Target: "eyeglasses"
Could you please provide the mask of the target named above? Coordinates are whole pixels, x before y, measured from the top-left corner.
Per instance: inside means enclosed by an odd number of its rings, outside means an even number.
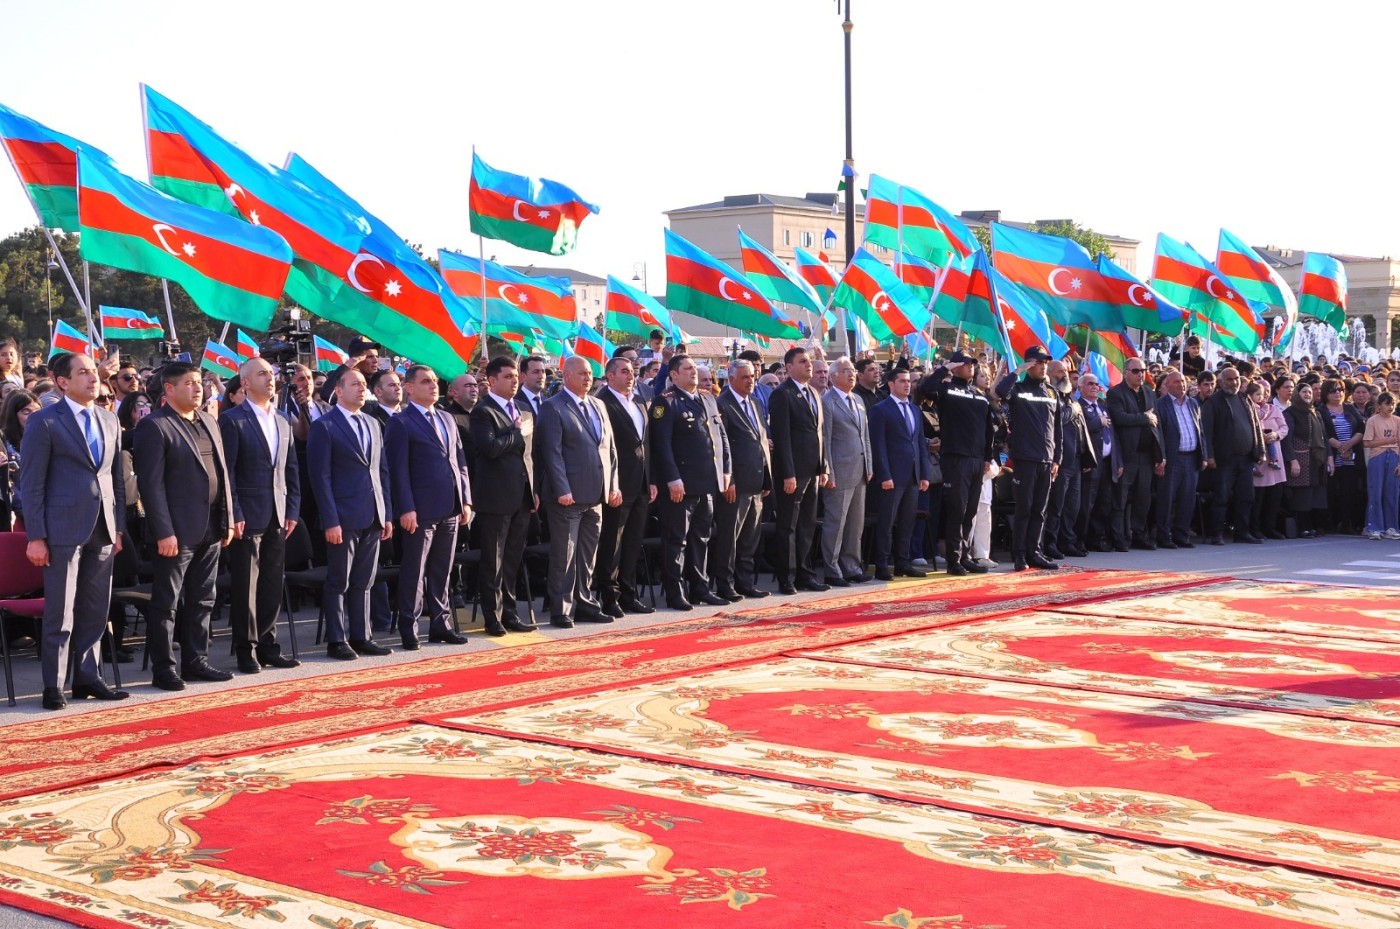
[[[137,380],[137,375],[127,373],[129,374],[121,374],[117,376],[117,379],[123,381],[133,381]]]
[[[1125,373],[1136,374],[1141,374],[1145,373],[1145,368],[1127,368]]]
[[[111,395],[99,395],[95,400],[96,403],[104,405],[111,405],[113,398]]]

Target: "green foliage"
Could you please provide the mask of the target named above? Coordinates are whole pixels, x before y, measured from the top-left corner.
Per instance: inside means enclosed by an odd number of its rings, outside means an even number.
[[[991,251],[991,240],[990,227],[982,225],[971,226],[971,231],[980,244],[983,250],[990,255]]]
[[[1058,236],[1073,240],[1085,248],[1093,258],[1097,258],[1100,254],[1105,255],[1110,259],[1114,258],[1114,254],[1108,241],[1103,235],[1067,219],[1043,224],[1031,224],[1029,231]]]

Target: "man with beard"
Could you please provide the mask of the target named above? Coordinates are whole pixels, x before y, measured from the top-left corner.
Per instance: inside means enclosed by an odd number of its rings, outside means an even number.
[[[1061,425],[1061,467],[1052,485],[1044,532],[1043,553],[1054,560],[1067,556],[1085,557],[1087,552],[1077,531],[1083,477],[1097,466],[1097,454],[1089,435],[1086,419],[1080,403],[1074,396],[1069,369],[1063,361],[1052,361],[1048,368],[1048,382],[1059,396],[1062,408]]]
[[[1253,468],[1265,463],[1262,433],[1254,407],[1240,390],[1240,373],[1233,367],[1227,366],[1218,373],[1218,390],[1202,405],[1201,420],[1206,469],[1218,471],[1213,523],[1215,531],[1211,539],[1212,545],[1224,545],[1223,533],[1227,517],[1234,528],[1236,540],[1258,545],[1263,541],[1249,532],[1249,517],[1254,495]]]

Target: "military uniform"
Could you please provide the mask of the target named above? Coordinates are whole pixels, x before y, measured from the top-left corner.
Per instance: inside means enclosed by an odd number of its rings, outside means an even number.
[[[652,479],[658,486],[659,513],[662,533],[661,550],[663,585],[668,601],[685,600],[685,591],[709,590],[705,561],[714,520],[713,498],[724,490],[732,473],[728,441],[714,396],[704,393],[690,395],[672,386],[655,398],[650,406]],[[678,481],[683,484],[684,498],[678,503],[671,501],[670,485]]]

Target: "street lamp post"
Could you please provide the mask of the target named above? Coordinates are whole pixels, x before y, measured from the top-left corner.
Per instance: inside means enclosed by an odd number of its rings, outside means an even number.
[[[54,259],[51,249],[47,254],[46,267],[46,301],[48,321],[48,337],[50,341],[50,349],[52,349],[53,327],[51,285],[52,270],[60,266]]]
[[[844,0],[844,17],[842,25],[844,36],[845,88],[845,172],[845,200],[846,266],[853,260],[856,245],[855,220],[855,180],[853,147],[852,94],[852,64],[851,39],[853,28],[850,11],[851,0]],[[846,334],[851,357],[855,357],[856,348],[855,329],[848,326]]]
[[[645,262],[635,262],[633,266],[634,273],[631,279],[634,283],[641,283],[643,293],[648,293],[647,286],[647,271]]]

